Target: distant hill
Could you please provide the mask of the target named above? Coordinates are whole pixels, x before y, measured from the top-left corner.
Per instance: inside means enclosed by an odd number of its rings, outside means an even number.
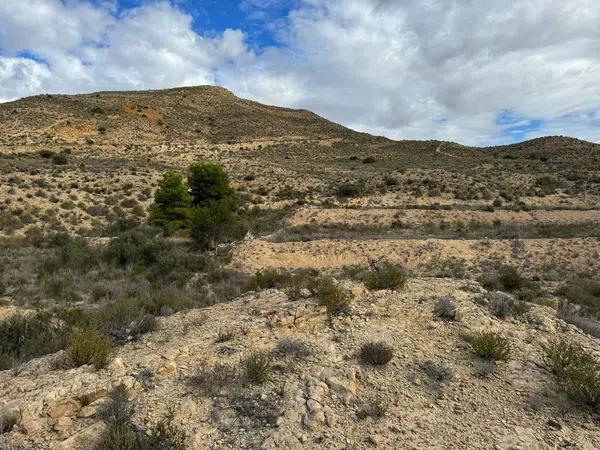
[[[362,135],[331,122],[307,110],[297,110],[264,105],[256,102],[239,98],[224,88],[209,86],[196,87],[151,91],[117,92],[105,92],[81,95],[39,95],[0,105],[0,131],[5,144],[10,135],[14,144],[24,139],[33,144],[48,139],[69,142],[80,142],[98,139],[131,143],[181,141],[187,142],[201,140],[213,143],[242,142],[260,139],[349,137]]]

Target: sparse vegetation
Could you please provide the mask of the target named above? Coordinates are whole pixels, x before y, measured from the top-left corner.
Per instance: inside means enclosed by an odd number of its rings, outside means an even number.
[[[476,354],[482,358],[497,361],[507,361],[510,357],[511,349],[509,341],[498,333],[493,331],[482,331],[470,336],[470,344]]]
[[[546,360],[553,370],[559,385],[574,400],[591,406],[600,407],[600,363],[596,357],[581,346],[575,343],[564,340],[556,340],[545,347]]]
[[[346,314],[350,312],[350,303],[351,297],[350,293],[337,285],[333,279],[324,277],[318,280],[316,287],[317,295],[319,303],[320,304],[327,307],[327,310],[330,315]]]
[[[364,279],[367,288],[374,290],[388,289],[397,290],[404,287],[408,279],[406,270],[390,262],[386,261],[381,264],[376,265],[372,265],[371,269]]]
[[[448,297],[444,297],[437,300],[434,305],[433,311],[435,316],[445,320],[454,320],[456,311],[456,306],[452,300]]]
[[[374,420],[379,420],[383,418],[386,414],[387,410],[387,406],[380,400],[372,400],[374,401],[369,401],[362,405],[362,406],[357,412],[357,417],[361,420],[365,419],[370,418]]]
[[[384,342],[371,342],[363,345],[360,351],[360,358],[363,362],[373,366],[381,366],[387,364],[392,359],[394,352],[392,347]]]
[[[243,360],[242,364],[244,371],[245,378],[252,383],[257,384],[263,384],[268,380],[272,370],[272,356],[267,352],[253,352]]]
[[[87,330],[76,335],[66,350],[67,357],[69,361],[73,366],[77,367],[82,365],[91,364],[97,369],[105,368],[112,350],[112,342],[108,337],[104,336],[93,330]]]

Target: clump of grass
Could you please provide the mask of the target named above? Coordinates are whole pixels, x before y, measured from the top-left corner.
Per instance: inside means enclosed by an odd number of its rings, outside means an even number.
[[[99,412],[99,417],[105,421],[107,428],[93,450],[185,450],[185,433],[174,425],[172,413],[154,427],[146,431],[139,428],[132,421],[134,409],[129,400],[126,388],[122,384],[111,392],[109,400]]]
[[[257,384],[263,384],[268,380],[272,370],[272,358],[269,353],[257,351],[252,353],[242,361],[245,378],[252,383]]]
[[[282,338],[278,343],[274,351],[275,354],[300,359],[310,356],[311,352],[310,348],[302,341],[297,339],[291,338]]]
[[[456,311],[456,306],[452,300],[446,296],[442,298],[438,299],[434,305],[433,310],[434,314],[438,317],[444,320],[454,320]]]
[[[407,274],[405,269],[390,262],[387,261],[380,265],[372,265],[370,271],[365,277],[364,282],[367,288],[374,290],[380,290],[384,289],[397,290],[404,287],[408,279]]]
[[[528,303],[515,299],[511,295],[500,292],[491,293],[490,304],[490,309],[493,315],[501,319],[504,319],[508,317],[519,317],[525,314],[531,307]]]
[[[237,332],[237,330],[233,328],[228,328],[224,329],[220,329],[215,340],[216,343],[223,343],[232,340],[236,336]]]
[[[454,369],[442,363],[437,362],[428,360],[421,363],[420,366],[425,373],[434,381],[441,383],[449,382],[454,376]]]
[[[375,366],[381,366],[386,364],[392,359],[393,355],[393,348],[389,345],[383,342],[371,342],[364,344],[361,348],[360,353],[360,357],[363,362]]]
[[[92,364],[97,369],[104,368],[107,364],[108,360],[113,348],[111,339],[101,334],[94,330],[87,330],[76,335],[66,351],[68,360],[73,366],[77,367],[88,364]]]
[[[562,320],[577,327],[587,334],[595,337],[600,338],[600,322],[592,318],[584,317],[577,311],[568,304],[564,304],[557,311],[557,317]]]
[[[357,417],[361,420],[371,418],[374,420],[379,420],[384,417],[387,411],[387,406],[380,400],[373,400],[365,403],[357,412]]]
[[[317,283],[316,290],[319,303],[320,304],[327,307],[327,310],[330,315],[346,314],[350,312],[350,293],[340,287],[330,278],[321,278]]]
[[[574,400],[578,402],[599,408],[600,406],[600,363],[597,358],[578,344],[564,340],[558,340],[551,343],[544,348],[546,361],[552,367],[558,383],[561,388]]]
[[[498,361],[505,361],[509,359],[511,351],[511,347],[509,341],[498,333],[493,331],[483,331],[474,334],[470,338],[470,343],[475,353],[482,358]]]
[[[250,282],[252,287],[259,289],[282,288],[280,287],[284,286],[290,277],[290,275],[284,272],[279,271],[275,269],[266,269],[256,272],[254,279]]]
[[[46,354],[53,353],[66,347],[71,331],[57,321],[48,313],[39,313],[34,315],[21,315],[17,314],[0,321],[0,370],[8,369],[15,363],[26,361]]]
[[[219,363],[213,366],[201,368],[195,375],[190,378],[191,385],[200,390],[206,395],[213,396],[218,395],[221,390],[237,382],[239,378],[239,371],[237,367],[233,365],[224,363]]]

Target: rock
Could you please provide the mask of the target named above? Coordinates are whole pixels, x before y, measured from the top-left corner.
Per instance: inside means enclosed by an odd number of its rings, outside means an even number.
[[[115,357],[107,368],[117,376],[125,376],[127,372],[127,370],[122,360],[122,359],[117,357],[116,359]]]
[[[460,307],[455,310],[453,319],[458,322],[463,322],[465,321],[466,313],[465,309]]]
[[[101,398],[90,404],[80,409],[77,417],[86,418],[94,417],[100,408],[106,404],[109,401],[108,398]]]
[[[196,402],[190,399],[188,399],[182,403],[176,411],[174,415],[174,420],[178,423],[190,417],[196,412],[198,408]]]
[[[302,298],[310,298],[312,295],[311,291],[308,289],[304,288],[300,290],[300,294]]]
[[[325,382],[329,387],[333,391],[340,395],[344,403],[348,403],[356,394],[357,390],[356,377],[356,369],[353,368],[346,372],[344,376],[336,376],[332,375],[328,376],[327,372],[322,375]]]
[[[511,430],[506,430],[498,439],[495,448],[497,450],[550,450],[550,447],[541,440],[537,438],[531,428],[523,428],[518,426]]]
[[[177,364],[172,361],[157,369],[156,373],[158,374],[156,375],[162,376],[174,374],[177,372]]]
[[[96,423],[85,429],[79,433],[65,440],[50,447],[51,450],[88,450],[94,447],[106,429],[106,425],[102,422],[96,422]]]
[[[76,415],[81,408],[81,404],[77,400],[73,399],[67,399],[67,400],[56,402],[50,403],[48,406],[48,414],[51,418],[55,419],[63,417],[71,417]]]
[[[103,387],[101,388],[93,388],[83,394],[79,395],[79,399],[82,404],[87,404],[87,405],[91,404],[97,400],[106,397],[108,394],[108,389]]]

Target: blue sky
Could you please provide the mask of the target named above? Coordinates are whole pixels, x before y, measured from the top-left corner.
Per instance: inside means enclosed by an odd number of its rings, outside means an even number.
[[[274,105],[308,109],[351,128],[397,139],[440,139],[475,145],[501,144],[560,133],[600,143],[600,9],[596,0],[535,0],[477,0],[437,0],[433,2],[413,0],[0,0],[0,102],[41,93],[79,93],[103,90],[152,89],[205,84],[222,85],[239,96]]]

